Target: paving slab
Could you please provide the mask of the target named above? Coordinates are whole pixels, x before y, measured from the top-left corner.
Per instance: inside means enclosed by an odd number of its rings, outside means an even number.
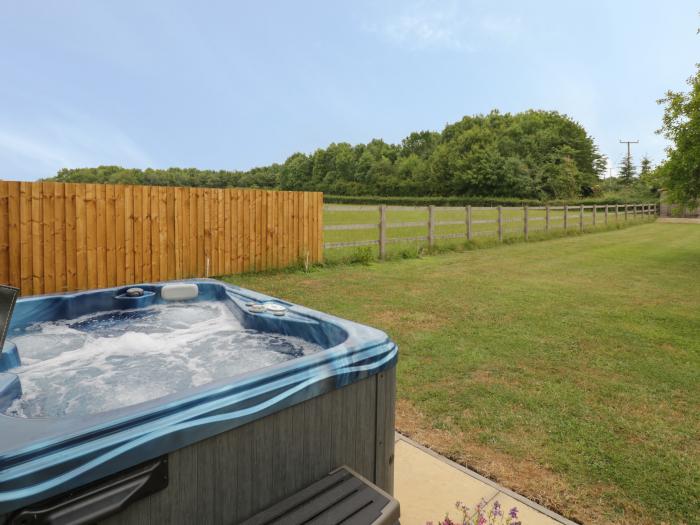
[[[472,507],[477,504],[482,498],[491,504],[497,500],[506,511],[517,506],[523,525],[576,525],[575,523],[476,473],[397,433],[395,447],[394,478],[394,496],[399,500],[401,507],[401,525],[424,525],[428,522],[438,523],[448,512],[452,520],[461,517],[454,505],[458,500]]]

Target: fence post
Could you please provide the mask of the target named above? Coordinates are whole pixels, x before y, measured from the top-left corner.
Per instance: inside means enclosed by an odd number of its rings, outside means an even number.
[[[549,205],[545,205],[545,232],[549,232],[550,226],[550,210]]]
[[[435,224],[434,215],[434,205],[429,205],[428,210],[429,214],[428,235],[429,246],[432,248],[434,244],[434,228]]]
[[[592,224],[594,228],[596,227],[597,219],[597,205],[594,204],[593,207],[592,212]]]
[[[637,216],[637,209],[638,205],[634,203],[632,211],[633,213],[633,220],[636,220]]]
[[[579,231],[581,232],[583,231],[584,221],[584,205],[580,205],[579,210]]]
[[[523,227],[524,237],[525,241],[527,241],[529,232],[528,231],[528,205],[524,205],[523,210],[523,223],[524,223]]]
[[[615,207],[615,219],[616,225],[619,221],[619,204],[616,204]]]
[[[563,227],[566,233],[568,226],[568,205],[564,205],[564,206]]]
[[[500,204],[497,208],[498,216],[497,222],[498,230],[498,240],[501,241],[503,240],[503,228],[502,211],[502,207]]]
[[[383,204],[379,206],[380,221],[379,224],[379,254],[381,259],[385,259],[386,255],[386,205]]]
[[[467,240],[470,241],[472,240],[472,209],[471,205],[467,205],[466,208],[466,230]]]
[[[628,211],[629,205],[627,204],[625,204],[624,215],[624,219],[626,223],[628,220]]]
[[[606,227],[608,224],[608,219],[609,205],[605,205],[605,216],[604,221]]]

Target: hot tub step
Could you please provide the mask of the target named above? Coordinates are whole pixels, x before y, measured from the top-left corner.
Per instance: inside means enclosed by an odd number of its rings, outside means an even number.
[[[305,524],[322,525],[336,525],[342,523],[346,525],[394,525],[399,523],[399,502],[348,467],[341,467],[313,484],[245,521],[243,525],[263,525],[274,524],[297,525]]]

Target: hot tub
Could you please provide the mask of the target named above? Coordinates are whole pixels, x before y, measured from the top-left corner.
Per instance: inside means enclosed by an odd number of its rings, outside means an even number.
[[[338,466],[347,465],[391,494],[392,490],[396,346],[383,332],[214,280],[193,280],[174,283],[143,284],[128,293],[126,287],[18,299],[0,360],[0,522],[23,523],[51,520],[127,523],[235,523],[314,482]]]

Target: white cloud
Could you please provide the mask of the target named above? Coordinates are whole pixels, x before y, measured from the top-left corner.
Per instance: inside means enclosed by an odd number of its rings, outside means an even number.
[[[394,19],[388,20],[383,28],[383,32],[388,38],[396,43],[417,48],[435,47],[466,51],[471,50],[471,47],[461,33],[459,26],[446,12],[404,14]]]
[[[94,120],[88,116],[67,110],[62,110],[50,118],[44,118],[37,122],[10,123],[0,123],[0,178],[41,178],[55,175],[56,171],[65,167],[79,167],[106,164],[145,167],[153,165],[153,161],[133,139],[116,127]]]
[[[520,35],[523,27],[522,20],[518,17],[510,15],[503,16],[492,12],[483,12],[482,8],[469,2],[447,1],[420,1],[403,4],[403,10],[385,17],[382,23],[366,25],[366,29],[379,34],[396,45],[410,49],[425,49],[432,48],[466,52],[475,51],[483,40],[515,41]]]

